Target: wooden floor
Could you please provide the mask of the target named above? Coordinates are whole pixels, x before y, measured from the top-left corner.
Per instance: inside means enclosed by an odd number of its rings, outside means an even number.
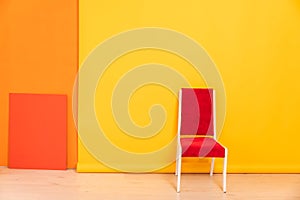
[[[221,189],[222,176],[219,173],[211,177],[207,174],[182,174],[182,190],[180,194],[176,193],[175,188],[176,180],[174,174],[132,174],[100,173],[77,173],[73,170],[62,171],[50,170],[22,170],[8,169],[5,167],[0,167],[0,200],[36,200],[51,200],[98,200],[102,199],[107,200],[115,199],[122,200],[148,199],[155,200],[191,200],[195,199],[214,200],[221,200],[225,199],[240,200],[268,199],[273,200],[293,200],[300,199],[300,174],[228,174],[228,191],[225,195]]]

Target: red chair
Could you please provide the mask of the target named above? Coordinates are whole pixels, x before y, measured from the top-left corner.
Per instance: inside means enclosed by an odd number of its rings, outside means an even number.
[[[182,88],[179,93],[178,137],[178,141],[176,163],[177,187],[177,192],[180,192],[181,166],[182,157],[193,157],[212,158],[211,164],[210,175],[213,176],[214,164],[214,158],[224,158],[223,173],[223,191],[226,192],[226,181],[227,159],[228,152],[226,147],[220,144],[216,139],[216,115],[215,96],[215,92],[213,89],[191,88]]]

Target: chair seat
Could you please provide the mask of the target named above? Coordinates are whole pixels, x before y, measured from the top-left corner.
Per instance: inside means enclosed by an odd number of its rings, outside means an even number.
[[[180,138],[182,149],[182,157],[222,157],[222,159],[225,155],[225,148],[213,138],[205,137],[199,137],[195,138]]]

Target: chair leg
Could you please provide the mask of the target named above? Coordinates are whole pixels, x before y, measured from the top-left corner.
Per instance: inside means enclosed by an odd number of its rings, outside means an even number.
[[[178,174],[178,162],[176,158],[176,163],[175,172],[175,176],[179,175]]]
[[[181,192],[180,191],[180,187],[181,177],[181,154],[178,158],[177,164],[178,162],[177,173],[177,193]]]
[[[212,158],[211,162],[210,175],[211,177],[213,174],[214,170],[214,166],[215,158]]]
[[[178,173],[178,164],[179,154],[179,150],[177,146],[176,157],[176,163],[175,174],[177,177]]]
[[[223,167],[223,192],[226,193],[226,182],[227,168],[227,157],[228,153],[226,148],[225,150],[225,153]]]

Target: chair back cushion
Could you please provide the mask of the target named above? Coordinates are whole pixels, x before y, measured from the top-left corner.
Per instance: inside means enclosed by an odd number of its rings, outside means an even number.
[[[180,131],[181,135],[197,135],[214,136],[214,116],[213,118],[214,100],[213,89],[203,88],[181,88],[181,100],[180,104],[181,108],[181,126]]]

